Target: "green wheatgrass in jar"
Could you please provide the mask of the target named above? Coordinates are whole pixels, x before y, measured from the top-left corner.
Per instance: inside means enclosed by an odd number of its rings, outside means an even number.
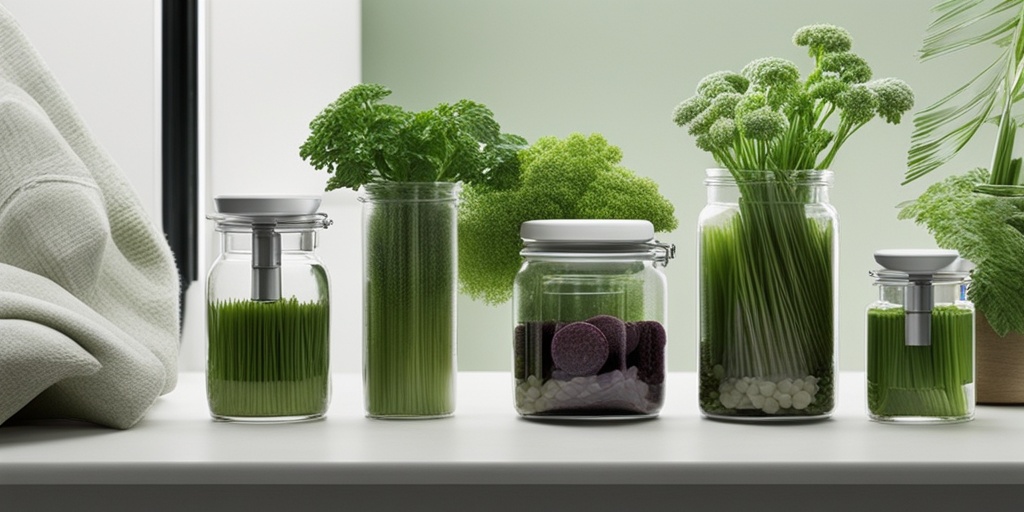
[[[298,416],[324,412],[329,396],[329,308],[327,300],[304,302],[291,298],[268,303],[245,300],[231,300],[212,302],[208,307],[208,336],[209,341],[207,387],[211,410],[215,415],[229,417],[257,417]]]
[[[868,406],[872,414],[879,416],[955,417],[968,415],[970,411],[970,399],[965,393],[964,386],[973,383],[973,315],[971,310],[953,306],[937,306],[932,311],[930,346],[906,346],[905,341],[905,313],[903,308],[873,308],[868,311],[867,351]]]

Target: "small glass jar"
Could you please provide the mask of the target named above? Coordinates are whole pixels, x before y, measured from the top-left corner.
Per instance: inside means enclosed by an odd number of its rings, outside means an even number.
[[[654,417],[659,413],[664,401],[667,283],[662,269],[674,255],[674,246],[655,241],[652,223],[642,220],[536,220],[521,224],[524,261],[514,285],[513,372],[515,389],[514,406],[521,416],[536,419],[624,419]]]
[[[950,423],[972,420],[975,408],[974,379],[974,306],[965,298],[970,275],[955,251],[909,251],[878,251],[875,256],[882,269],[870,272],[879,291],[879,299],[867,307],[867,397],[869,417],[875,421],[890,423]]]
[[[220,255],[211,267],[207,280],[208,330],[207,393],[211,415],[218,421],[279,422],[319,419],[327,412],[330,396],[329,363],[329,276],[315,252],[319,230],[332,224],[324,213],[316,213],[321,200],[316,197],[259,197],[221,196],[214,199],[219,213],[209,216],[220,235]]]

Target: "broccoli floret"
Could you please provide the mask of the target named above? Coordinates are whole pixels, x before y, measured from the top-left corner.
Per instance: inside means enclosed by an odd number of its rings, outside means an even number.
[[[684,126],[689,123],[707,108],[711,105],[711,100],[703,96],[698,95],[689,98],[680,103],[675,109],[673,113],[673,120],[679,126]]]
[[[841,80],[836,76],[826,76],[808,86],[808,93],[812,98],[823,100],[827,102],[834,103],[837,96],[849,89],[849,84]]]
[[[748,139],[764,141],[770,141],[784,132],[787,126],[787,121],[784,115],[768,106],[765,106],[755,110],[737,119],[737,123],[742,134]]]
[[[710,151],[721,149],[727,149],[733,145],[737,131],[736,125],[733,119],[723,117],[717,120],[710,128],[708,134],[708,143],[711,147]]]
[[[729,93],[744,93],[747,89],[749,85],[749,81],[745,77],[730,71],[719,71],[708,75],[699,82],[697,88],[697,94],[709,99],[713,99],[722,94]]]
[[[736,106],[735,115],[736,118],[742,117],[747,114],[768,105],[767,98],[764,93],[758,92],[754,92],[744,96]]]
[[[800,88],[800,73],[795,64],[788,60],[774,57],[766,57],[751,62],[742,70],[742,74],[750,79],[751,83],[750,90],[763,92],[769,105],[775,108],[781,107],[788,102]]]
[[[866,82],[872,78],[872,72],[870,67],[865,60],[855,53],[849,52],[843,52],[839,53],[827,54],[821,58],[820,70],[823,76],[828,76],[829,73],[834,73],[839,79],[848,84],[857,84]]]
[[[858,84],[851,87],[842,93],[838,95],[835,102],[840,111],[841,120],[854,126],[863,124],[869,121],[875,116],[879,103],[878,95],[871,89],[864,85]]]
[[[887,123],[898,124],[901,120],[902,115],[914,106],[914,95],[912,89],[902,80],[894,78],[884,78],[867,83],[867,87],[876,93],[878,100],[877,112]]]
[[[793,42],[798,46],[807,46],[810,57],[818,58],[826,53],[836,53],[849,51],[852,46],[852,38],[848,31],[840,27],[829,24],[817,24],[803,27],[797,30],[793,37]]]
[[[673,206],[658,191],[658,187],[652,180],[639,177],[620,165],[622,154],[619,148],[610,144],[600,135],[573,134],[564,139],[545,137],[519,153],[521,181],[517,189],[501,190],[486,189],[472,184],[464,186],[459,214],[459,274],[461,291],[492,305],[511,299],[513,282],[521,264],[519,253],[522,247],[519,232],[520,224],[528,220],[560,218],[571,219],[605,218],[610,219],[645,219],[651,221],[658,232],[672,231],[677,225]]]
[[[792,62],[785,59],[774,57],[765,57],[753,61],[746,65],[741,72],[743,76],[749,79],[752,87],[761,90],[780,89],[789,90],[795,88],[798,84],[800,76],[799,68]]]
[[[705,134],[716,121],[721,118],[734,118],[736,107],[743,97],[740,93],[725,93],[716,97],[707,108],[693,119],[690,125],[689,133],[692,135],[700,135]]]

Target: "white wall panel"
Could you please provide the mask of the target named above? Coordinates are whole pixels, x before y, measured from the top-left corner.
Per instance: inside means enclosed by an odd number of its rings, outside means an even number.
[[[92,133],[125,173],[151,218],[160,226],[160,206],[159,49],[158,0],[0,0],[13,15],[69,96]]]

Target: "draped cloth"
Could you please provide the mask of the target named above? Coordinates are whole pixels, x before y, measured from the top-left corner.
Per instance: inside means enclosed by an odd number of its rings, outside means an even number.
[[[136,425],[159,396],[172,390],[176,384],[179,343],[178,279],[171,251],[162,233],[154,226],[120,168],[91,136],[78,113],[8,11],[0,5],[0,424],[14,418],[71,418],[123,429]]]

